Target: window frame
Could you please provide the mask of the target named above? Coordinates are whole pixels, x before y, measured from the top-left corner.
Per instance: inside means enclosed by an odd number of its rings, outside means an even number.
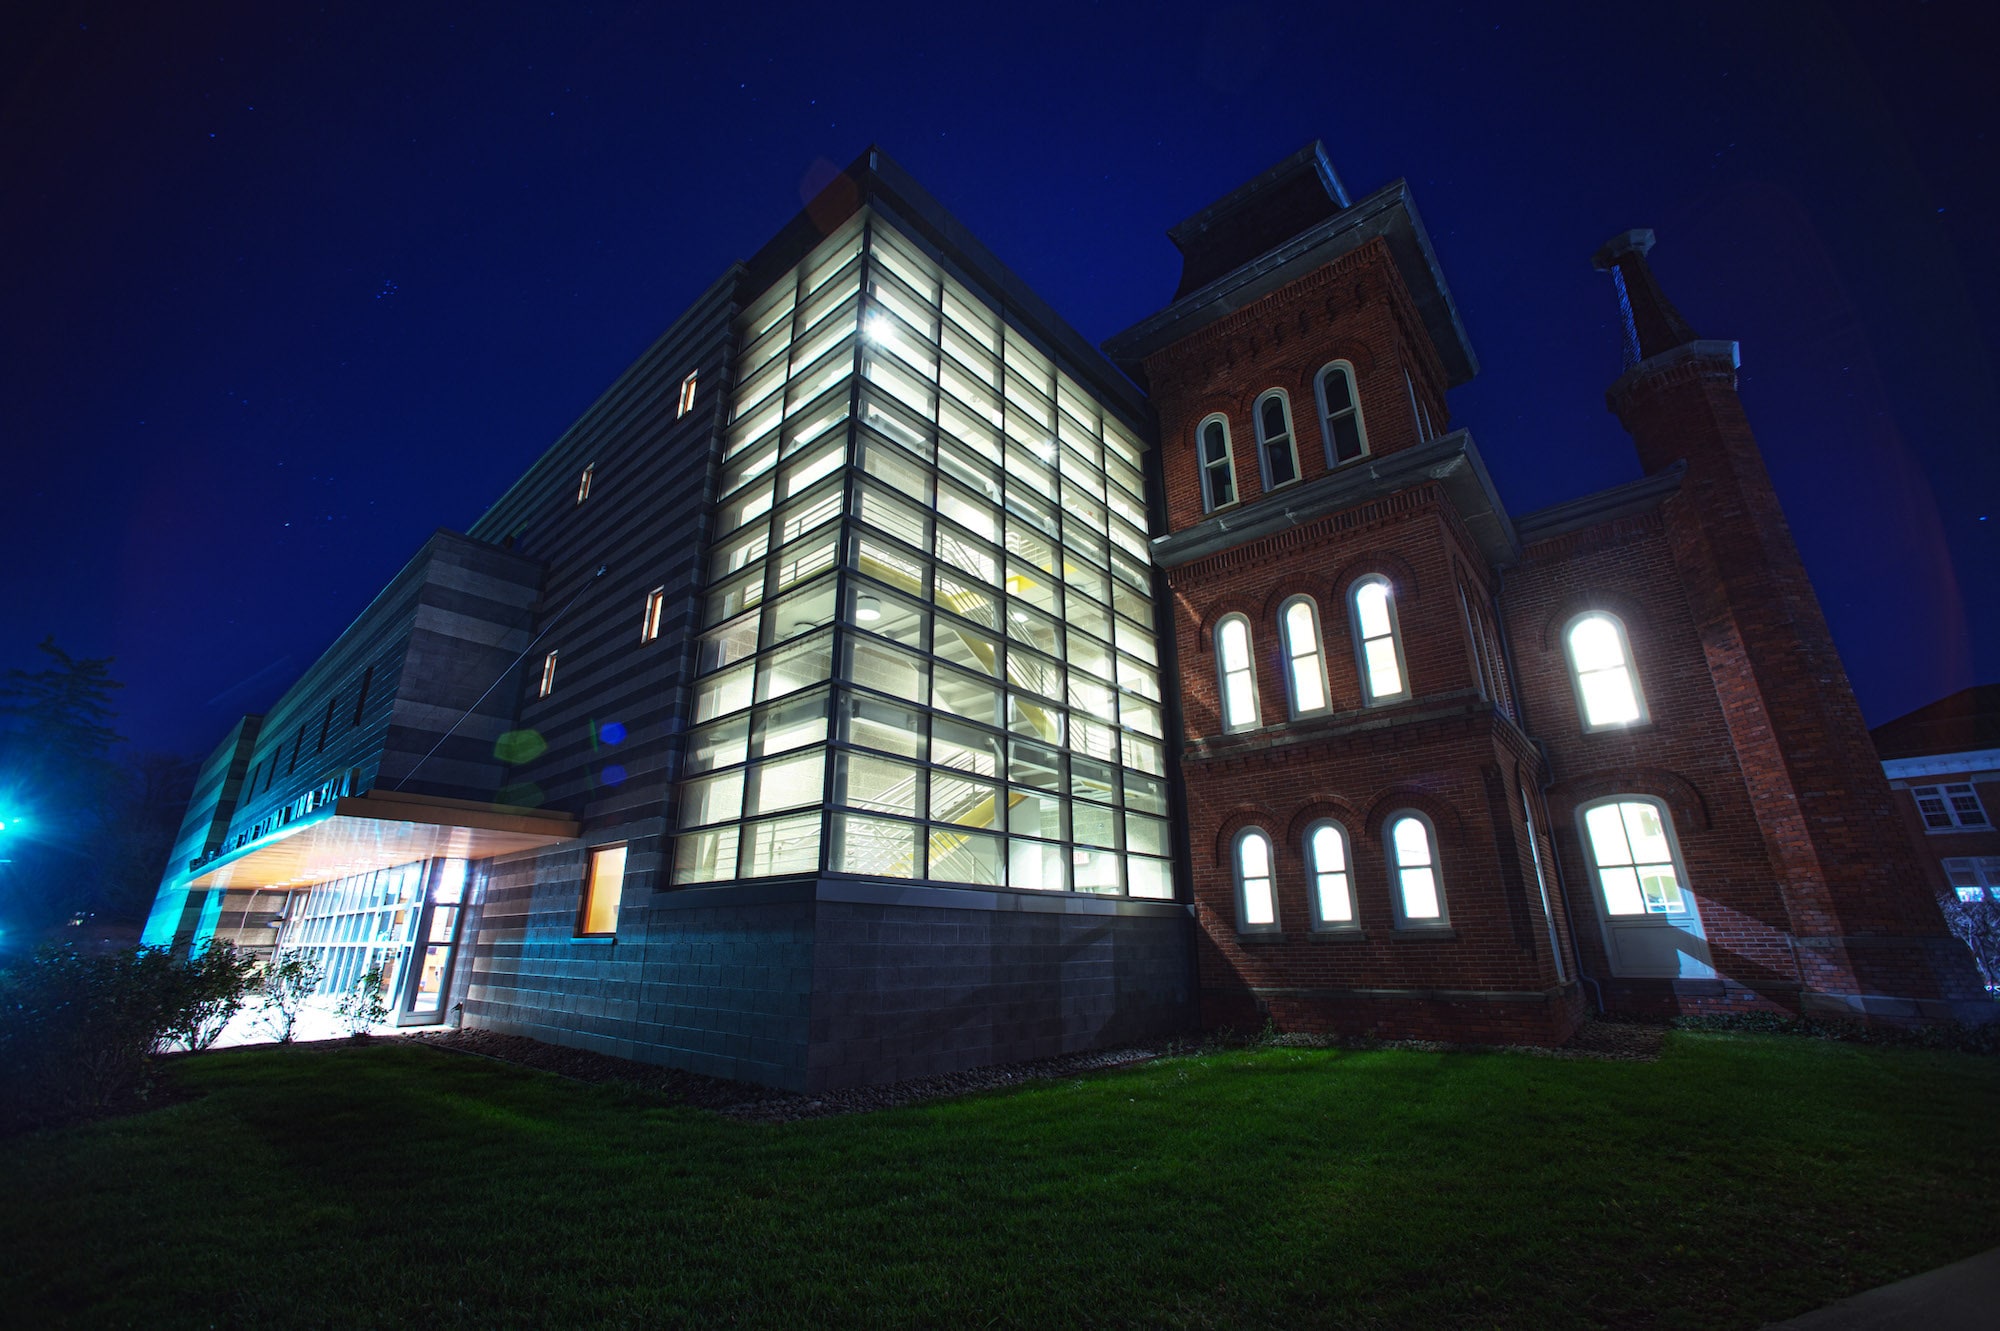
[[[1325,657],[1324,632],[1316,600],[1308,594],[1300,593],[1289,597],[1279,605],[1277,619],[1280,642],[1284,654],[1285,678],[1290,716],[1294,719],[1328,714],[1333,710],[1329,674]],[[1297,671],[1300,654],[1294,646],[1290,620],[1291,608],[1300,604],[1306,605],[1311,622],[1312,640],[1310,654],[1320,675],[1320,691],[1323,701],[1320,706],[1308,709],[1300,707]]]
[[[1371,453],[1358,388],[1358,373],[1352,363],[1343,358],[1326,363],[1314,376],[1313,387],[1315,403],[1321,425],[1325,458],[1329,469],[1355,464],[1369,457]],[[1333,427],[1336,416],[1344,419],[1350,413],[1353,417],[1360,442],[1360,451],[1354,458],[1338,460]],[[1351,405],[1338,413],[1329,412],[1325,390],[1325,381],[1329,373],[1337,370],[1345,372]]]
[[[686,375],[681,382],[677,403],[676,420],[683,418],[694,408],[697,394],[699,367]]]
[[[552,695],[554,684],[558,653],[558,649],[552,649],[545,656],[537,695],[537,699],[545,699]]]
[[[1911,784],[1909,791],[1920,822],[1926,835],[1943,835],[1968,832],[1993,832],[1994,825],[1979,795],[1976,783],[1971,781],[1957,782],[1938,781],[1920,786]],[[1960,816],[1961,812],[1953,803],[1953,791],[1963,790],[1978,811],[1981,821],[1974,823],[1967,822]],[[1942,812],[1949,820],[1945,825],[1932,825],[1922,806],[1927,791],[1942,804]]]
[[[1282,920],[1278,902],[1275,845],[1275,839],[1261,826],[1253,824],[1242,828],[1232,837],[1230,845],[1230,867],[1235,889],[1237,933],[1241,936],[1282,935]],[[1267,923],[1251,923],[1249,916],[1247,889],[1248,880],[1244,872],[1243,845],[1253,836],[1264,841],[1266,856],[1266,882],[1269,895],[1271,920]]]
[[[1434,824],[1427,814],[1413,806],[1392,810],[1382,822],[1385,857],[1390,873],[1390,894],[1396,929],[1400,931],[1448,930],[1451,926],[1441,860],[1441,848]],[[1424,830],[1431,859],[1428,866],[1432,875],[1438,910],[1436,917],[1412,917],[1407,913],[1403,877],[1406,867],[1401,862],[1395,840],[1395,828],[1406,819],[1414,819]]]
[[[1302,845],[1305,866],[1309,908],[1313,932],[1321,933],[1358,932],[1360,928],[1352,838],[1343,824],[1332,818],[1315,819],[1305,830]],[[1345,919],[1330,919],[1324,914],[1320,880],[1325,871],[1320,867],[1315,846],[1317,835],[1324,830],[1332,830],[1340,842],[1343,866],[1339,872],[1345,878],[1348,914]]]
[[[1213,647],[1216,662],[1218,689],[1218,713],[1224,734],[1246,733],[1262,727],[1261,700],[1258,687],[1253,627],[1247,615],[1236,611],[1223,616],[1217,621],[1213,634]],[[1251,718],[1246,722],[1233,725],[1230,719],[1229,690],[1230,670],[1226,662],[1223,636],[1227,627],[1234,622],[1243,625],[1246,662],[1242,670],[1248,684]]]
[[[1281,387],[1273,387],[1259,394],[1253,405],[1252,416],[1253,431],[1257,442],[1257,453],[1263,492],[1267,494],[1304,480],[1298,453],[1296,424],[1289,402],[1289,394]],[[1286,426],[1284,441],[1290,456],[1293,475],[1289,480],[1280,482],[1273,481],[1268,450],[1272,441],[1266,436],[1263,418],[1265,402],[1277,399]]]
[[[583,467],[579,475],[578,485],[575,503],[578,507],[590,499],[597,464],[592,462]]]
[[[1366,573],[1354,579],[1349,585],[1346,596],[1351,639],[1365,707],[1387,706],[1413,698],[1413,688],[1404,648],[1396,590],[1392,580],[1382,573]],[[1365,648],[1369,639],[1364,638],[1358,599],[1361,588],[1379,582],[1388,592],[1385,604],[1389,619],[1389,637],[1396,654],[1396,661],[1402,688],[1397,694],[1375,694]]]
[[[584,878],[573,930],[573,938],[615,940],[629,863],[629,842],[616,842],[590,847],[586,856]],[[617,880],[609,907],[609,928],[591,929],[587,927],[594,914],[593,905],[603,884],[600,880],[600,867],[615,853],[617,863]]]
[[[1628,922],[1653,919],[1663,923],[1676,916],[1700,920],[1700,911],[1692,888],[1671,810],[1662,798],[1638,792],[1625,792],[1601,796],[1578,805],[1575,812],[1583,854],[1596,898],[1599,916],[1606,921]],[[1660,820],[1678,887],[1687,910],[1680,912],[1613,913],[1605,890],[1595,844],[1587,816],[1594,809],[1624,804],[1644,804],[1653,808]],[[1636,868],[1640,862],[1634,859],[1631,866]]]
[[[662,585],[651,590],[647,593],[642,611],[641,643],[648,643],[659,639],[662,626],[666,588]]]
[[[1242,502],[1240,486],[1234,462],[1233,436],[1227,416],[1218,412],[1205,416],[1197,426],[1195,436],[1197,461],[1204,512],[1209,513],[1237,505]],[[1227,471],[1231,497],[1225,502],[1216,502],[1211,484],[1211,474],[1216,469],[1205,456],[1205,435],[1210,424],[1220,424],[1223,434],[1223,459],[1220,466]]]
[[[1628,630],[1622,617],[1609,610],[1593,608],[1577,612],[1566,621],[1561,632],[1561,644],[1583,734],[1593,734],[1631,730],[1652,723],[1644,686],[1639,676]],[[1615,631],[1638,714],[1631,720],[1592,724],[1572,639],[1573,633],[1582,622],[1592,618],[1601,618],[1609,622]]]

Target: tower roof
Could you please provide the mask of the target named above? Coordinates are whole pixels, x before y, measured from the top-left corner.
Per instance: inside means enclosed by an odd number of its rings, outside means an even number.
[[[1598,270],[1611,272],[1617,288],[1623,325],[1625,362],[1628,368],[1650,358],[1698,340],[1696,333],[1666,296],[1645,258],[1655,243],[1655,233],[1649,229],[1633,229],[1616,236],[1599,249],[1591,261]]]
[[[1318,139],[1168,230],[1167,235],[1183,256],[1183,273],[1174,299],[1180,298],[1349,206],[1351,201],[1327,157],[1322,142]]]

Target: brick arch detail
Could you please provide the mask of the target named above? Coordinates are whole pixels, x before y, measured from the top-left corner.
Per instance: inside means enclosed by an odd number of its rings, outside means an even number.
[[[1213,657],[1215,630],[1222,618],[1235,614],[1241,614],[1249,620],[1251,625],[1253,654],[1258,639],[1263,608],[1248,601],[1232,597],[1214,604],[1204,611],[1199,621],[1198,653],[1204,657]]]
[[[1413,566],[1393,551],[1384,548],[1365,552],[1343,565],[1332,581],[1335,597],[1344,605],[1348,591],[1356,579],[1371,573],[1380,573],[1388,578],[1395,593],[1398,608],[1418,602],[1421,596],[1421,588]]]
[[[1221,821],[1212,848],[1215,866],[1234,872],[1231,849],[1238,833],[1247,828],[1254,826],[1265,832],[1273,842],[1274,857],[1284,850],[1280,829],[1283,823],[1273,811],[1263,806],[1246,804],[1237,806]]]
[[[1416,809],[1428,815],[1444,849],[1448,847],[1455,852],[1464,848],[1464,822],[1453,804],[1427,791],[1412,786],[1393,786],[1382,792],[1370,803],[1363,822],[1363,829],[1378,846],[1384,845],[1384,826],[1390,814],[1404,808]]]
[[[1276,630],[1279,607],[1292,597],[1302,595],[1310,597],[1318,608],[1320,616],[1323,622],[1328,610],[1329,590],[1324,580],[1307,574],[1291,572],[1280,575],[1264,599],[1260,613],[1263,620],[1269,622]]]
[[[1650,619],[1641,602],[1623,593],[1604,589],[1591,589],[1573,594],[1556,603],[1543,623],[1539,637],[1542,648],[1547,651],[1559,650],[1561,630],[1576,616],[1595,610],[1610,613],[1622,621],[1629,637],[1640,630],[1651,628]]]
[[[1325,794],[1312,794],[1294,813],[1286,828],[1285,834],[1288,845],[1303,847],[1305,831],[1314,823],[1326,820],[1338,822],[1345,828],[1350,838],[1363,829],[1364,814],[1350,802],[1339,797]]]
[[[1675,771],[1653,768],[1625,768],[1585,774],[1558,782],[1545,795],[1552,811],[1561,809],[1561,816],[1573,824],[1576,810],[1585,803],[1613,795],[1636,794],[1662,799],[1673,815],[1677,830],[1709,831],[1713,825],[1709,803],[1695,783]]]

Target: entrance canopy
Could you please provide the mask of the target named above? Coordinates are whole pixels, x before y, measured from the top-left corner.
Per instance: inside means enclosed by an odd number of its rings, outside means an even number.
[[[579,822],[563,814],[435,797],[374,791],[340,799],[204,866],[186,885],[191,888],[275,888],[315,883],[438,857],[475,860],[547,847],[579,836]]]

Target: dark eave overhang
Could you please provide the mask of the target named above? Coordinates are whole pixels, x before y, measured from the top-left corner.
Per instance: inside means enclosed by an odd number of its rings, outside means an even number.
[[[986,294],[1010,322],[1092,389],[1150,444],[1156,432],[1151,404],[1131,379],[1070,325],[900,165],[878,147],[872,147],[858,157],[778,234],[743,265],[746,305],[861,208],[875,208],[926,247],[957,279]]]
[[[1664,499],[1678,490],[1687,469],[1685,461],[1678,461],[1661,471],[1632,482],[1544,508],[1522,516],[1514,521],[1515,531],[1523,544],[1544,540],[1620,518],[1657,509]]]
[[[1433,480],[1441,485],[1483,555],[1492,566],[1509,566],[1520,558],[1519,541],[1468,430],[1460,430],[1413,448],[1355,463],[1250,504],[1212,515],[1193,527],[1152,541],[1153,562],[1170,569]]]
[[[1145,358],[1261,298],[1289,282],[1339,258],[1377,237],[1384,238],[1442,361],[1450,387],[1462,384],[1477,374],[1478,364],[1405,180],[1398,180],[1215,280],[1103,343],[1110,360],[1137,377]]]

